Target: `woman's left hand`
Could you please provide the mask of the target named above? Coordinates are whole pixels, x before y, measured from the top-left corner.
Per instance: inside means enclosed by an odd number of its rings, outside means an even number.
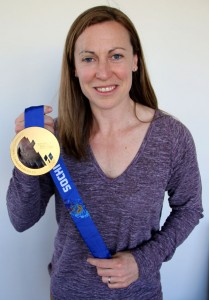
[[[109,288],[124,288],[128,287],[128,286],[139,278],[139,272],[137,264],[133,255],[129,252],[119,252],[111,258],[109,259],[88,258],[87,261],[89,263],[97,268],[97,272],[98,274],[101,278],[104,283],[108,285]]]

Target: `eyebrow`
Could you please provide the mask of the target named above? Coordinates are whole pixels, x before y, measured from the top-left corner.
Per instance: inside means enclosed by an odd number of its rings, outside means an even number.
[[[116,50],[122,50],[126,51],[126,49],[122,47],[115,47],[111,49],[107,52],[110,53]],[[86,53],[91,54],[95,54],[95,52],[93,51],[87,50],[83,50],[78,54],[80,55]]]

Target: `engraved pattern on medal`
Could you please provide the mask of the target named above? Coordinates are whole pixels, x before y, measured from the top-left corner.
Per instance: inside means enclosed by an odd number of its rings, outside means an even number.
[[[52,133],[45,129],[40,127],[30,127],[25,129],[18,133],[11,144],[11,157],[15,166],[23,172],[30,175],[40,175],[48,172],[54,167],[57,162],[59,158],[60,150],[59,144],[56,138]]]

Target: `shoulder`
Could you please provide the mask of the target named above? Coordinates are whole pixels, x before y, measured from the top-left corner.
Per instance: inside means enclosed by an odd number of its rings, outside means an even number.
[[[155,115],[153,121],[154,122],[160,127],[169,134],[171,138],[177,138],[181,140],[187,137],[190,138],[188,137],[192,138],[191,132],[190,131],[187,126],[174,116],[168,113],[161,110],[156,110]]]
[[[192,153],[192,155],[196,155],[196,149],[193,137],[190,131],[185,124],[182,123],[182,122],[172,115],[160,110],[156,111],[154,122],[156,122],[155,128],[156,127],[158,127],[158,131],[161,138],[162,139],[166,139],[169,145],[172,155],[174,161],[180,157],[182,158],[185,157],[186,153]]]
[[[162,110],[158,109],[155,110],[153,109],[140,104],[138,104],[137,107],[136,114],[137,112],[137,117],[143,122],[149,123],[153,123],[153,127],[157,129],[158,128],[161,133],[167,134],[172,138],[182,137],[186,135],[191,136],[191,134],[189,130],[179,119],[172,115]]]

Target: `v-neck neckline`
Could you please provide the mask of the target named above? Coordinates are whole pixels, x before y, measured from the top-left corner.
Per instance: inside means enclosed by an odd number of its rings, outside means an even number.
[[[115,177],[111,177],[107,176],[100,166],[94,154],[90,145],[89,143],[88,148],[88,152],[90,159],[92,162],[98,174],[107,182],[115,182],[125,176],[130,169],[132,167],[142,154],[144,150],[150,135],[152,130],[154,121],[155,121],[159,111],[160,110],[156,109],[152,120],[148,128],[143,140],[136,154],[132,160],[128,165],[124,171],[122,173]]]

